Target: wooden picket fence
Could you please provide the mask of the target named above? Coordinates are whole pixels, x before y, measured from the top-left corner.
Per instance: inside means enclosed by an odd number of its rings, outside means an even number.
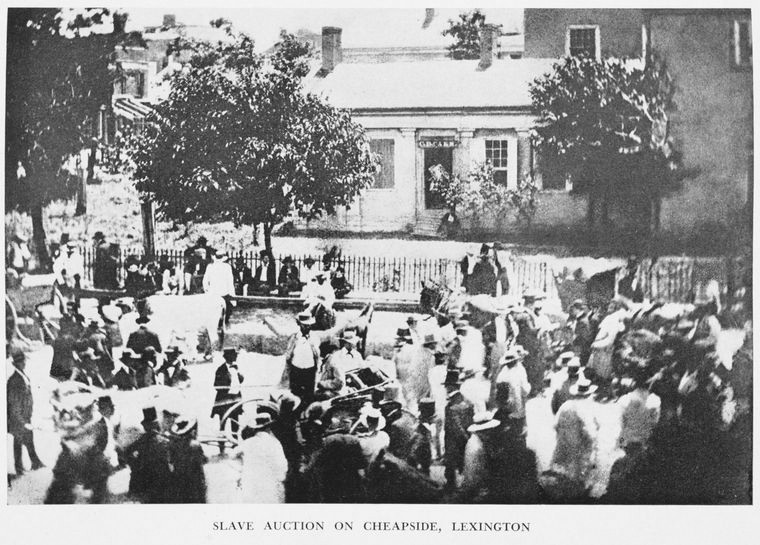
[[[461,286],[462,276],[459,261],[450,259],[374,256],[344,256],[341,259],[348,282],[352,284],[356,295],[384,292],[389,296],[408,299],[416,299],[421,289],[421,283],[426,280],[444,282],[450,286]],[[640,278],[644,292],[649,299],[677,302],[691,302],[704,291],[707,283],[712,279],[717,280],[724,291],[731,283],[732,263],[726,258],[661,257],[652,268],[649,260],[642,261]],[[512,256],[512,265],[518,285],[514,293],[522,293],[528,289],[537,289],[545,292],[550,298],[557,297],[557,285],[552,263],[530,257]],[[156,262],[167,259],[181,270],[185,261],[184,250],[162,249],[156,253]],[[230,261],[233,265],[240,256],[253,272],[260,263],[260,255],[255,251],[230,252]],[[120,282],[124,280],[124,262],[129,255],[142,256],[143,251],[141,247],[122,248],[120,253],[118,273]],[[83,253],[87,283],[91,283],[94,248],[86,248]],[[304,262],[309,256],[316,261],[314,267],[321,267],[321,255],[301,255],[292,257],[302,275],[306,268]],[[276,269],[279,274],[284,254],[275,258]]]

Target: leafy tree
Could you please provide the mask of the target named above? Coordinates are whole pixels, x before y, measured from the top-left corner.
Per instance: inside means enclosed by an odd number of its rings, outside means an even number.
[[[519,182],[517,188],[509,188],[494,181],[492,166],[487,162],[476,165],[466,176],[451,175],[440,165],[433,166],[429,171],[431,189],[440,194],[449,208],[451,214],[456,220],[465,219],[475,223],[485,216],[495,217],[499,223],[508,213],[515,213],[518,220],[530,224],[537,208],[536,193],[537,189],[532,179],[524,179]]]
[[[477,9],[471,12],[461,13],[458,20],[448,20],[449,27],[441,33],[445,36],[450,36],[455,40],[453,44],[448,46],[449,54],[453,59],[478,59],[480,56],[480,31],[485,23],[485,15]]]
[[[659,208],[663,193],[675,187],[680,175],[680,154],[675,150],[668,131],[668,112],[675,107],[673,100],[675,86],[664,64],[653,56],[642,69],[630,61],[615,59],[600,61],[584,57],[568,57],[555,64],[553,71],[534,81],[530,90],[534,107],[540,117],[534,136],[541,157],[573,180],[573,190],[588,196],[587,222],[590,228],[596,226],[598,213],[603,227],[608,227],[610,206],[616,202],[638,205],[639,221],[649,233],[659,228]]]
[[[90,9],[77,13],[55,9],[24,8],[8,10],[8,36],[6,94],[6,208],[31,213],[34,245],[39,265],[44,268],[49,265],[43,217],[43,207],[52,200],[71,197],[77,190],[76,179],[66,167],[74,155],[87,146],[101,105],[109,103],[113,84],[113,54],[118,32],[123,31],[125,15],[114,14],[114,33],[94,34],[91,27],[102,24],[110,11],[103,9]]]
[[[371,182],[376,166],[361,126],[353,122],[347,111],[335,109],[318,96],[305,92],[302,79],[308,72],[307,47],[291,35],[283,33],[273,55],[267,58],[255,52],[253,41],[245,35],[231,35],[231,42],[215,44],[188,44],[195,49],[189,63],[172,77],[169,98],[157,107],[144,138],[133,152],[136,186],[144,198],[154,201],[160,217],[182,223],[197,221],[232,221],[236,226],[262,224],[267,248],[271,253],[271,233],[276,226],[294,214],[310,219],[335,212],[337,206],[350,204],[357,194]]]

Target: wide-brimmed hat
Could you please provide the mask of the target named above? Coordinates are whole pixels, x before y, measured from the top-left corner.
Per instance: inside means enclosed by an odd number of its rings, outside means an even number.
[[[351,330],[346,330],[348,331],[344,331],[340,338],[340,342],[344,342],[355,346],[358,344],[359,340],[358,336],[357,336],[355,331]]]
[[[158,423],[156,407],[148,407],[142,409],[143,415],[143,419],[141,423],[143,424],[152,423]]]
[[[556,361],[559,366],[566,366],[569,361],[575,357],[575,353],[572,351],[565,351],[560,354]]]
[[[302,312],[297,315],[297,323],[304,325],[314,325],[316,322],[314,318],[311,313],[307,312]]]
[[[317,262],[316,261],[316,260],[310,256],[304,259],[303,263],[308,266],[312,265]]]
[[[111,322],[118,322],[122,314],[122,310],[118,306],[111,304],[113,305],[106,305],[101,308],[101,313],[105,319]]]
[[[422,344],[424,346],[437,345],[438,343],[435,337],[435,335],[431,334],[426,334],[423,339]]]
[[[500,421],[493,418],[494,413],[491,411],[484,411],[474,415],[472,424],[467,429],[468,433],[473,433],[492,429],[498,427],[501,423]]]
[[[455,331],[459,332],[462,331],[466,331],[470,325],[468,321],[461,319],[459,319],[454,321],[454,325]]]
[[[124,349],[120,357],[120,361],[124,362],[126,361],[130,361],[137,357],[135,353],[130,349]]]
[[[269,412],[257,412],[249,415],[249,417],[245,419],[240,427],[241,431],[248,429],[254,432],[268,428],[274,421],[273,415]]]
[[[270,257],[270,256],[269,252],[265,249],[262,249],[259,253],[259,255],[261,258],[266,257]]]
[[[325,271],[321,270],[319,271],[318,271],[314,274],[314,278],[318,280],[321,279],[325,280],[327,275]]]
[[[292,256],[288,255],[282,259],[282,263],[292,263],[293,261],[293,260]]]
[[[90,318],[88,325],[91,328],[100,328],[104,326],[104,323],[102,319],[98,316]]]
[[[378,431],[384,429],[386,421],[380,410],[370,405],[366,405],[360,409],[360,415],[358,421],[359,424],[369,429],[369,428],[374,427],[374,429]]]
[[[277,409],[280,414],[289,412],[292,413],[296,412],[302,405],[302,399],[298,396],[289,391],[286,391],[277,397],[270,395],[270,400],[277,405]]]
[[[229,260],[229,256],[227,252],[221,251],[216,253],[216,258],[221,261],[226,262]]]
[[[141,315],[134,321],[138,324],[146,324],[150,322],[150,317],[147,315]]]
[[[504,365],[516,361],[520,361],[524,357],[524,353],[516,348],[511,348],[504,353],[501,357],[499,361],[499,365]]]
[[[546,293],[540,290],[536,289],[527,289],[523,294],[523,300],[528,301],[540,301],[546,299]]]
[[[103,232],[101,231],[96,231],[93,236],[93,240],[103,240],[106,238]]]
[[[169,345],[164,351],[165,354],[172,354],[176,353],[178,354],[182,352],[179,346],[177,345]]]
[[[90,345],[83,350],[78,351],[77,354],[78,355],[80,359],[89,358],[91,359],[96,357],[96,354],[94,350]]]
[[[582,375],[574,384],[570,386],[569,393],[574,396],[588,396],[595,392],[598,388],[598,386],[591,383],[591,381]]]
[[[184,436],[190,433],[194,430],[197,430],[198,424],[197,419],[190,417],[181,417],[175,421],[170,430],[170,434],[177,436]]]
[[[406,323],[409,324],[415,324],[419,321],[417,317],[413,315],[409,315],[407,318]]]

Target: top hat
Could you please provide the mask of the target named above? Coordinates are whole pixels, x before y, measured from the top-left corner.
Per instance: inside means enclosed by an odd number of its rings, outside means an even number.
[[[235,347],[225,347],[222,352],[222,354],[225,360],[229,357],[233,357],[233,355],[236,359],[239,353],[238,349]]]
[[[411,333],[409,328],[397,328],[396,336],[398,339],[402,339],[407,340],[411,339]]]
[[[460,376],[460,371],[457,369],[451,369],[451,368],[447,370],[446,379],[445,377],[444,386],[460,386],[462,382]]]
[[[467,429],[468,433],[473,433],[492,429],[498,427],[501,423],[500,421],[493,418],[493,412],[489,411],[486,411],[475,414],[473,418],[473,423]]]
[[[419,409],[419,414],[418,419],[423,422],[428,421],[432,421],[435,417],[435,403],[434,399],[430,398],[424,398],[419,401],[418,407]]]
[[[577,381],[577,382],[570,386],[569,393],[574,396],[589,396],[597,390],[598,386],[591,383],[591,381],[584,376],[581,376]]]
[[[434,346],[438,344],[436,339],[434,335],[432,334],[426,334],[423,340],[422,345],[425,346],[429,346],[433,345]]]
[[[355,347],[359,340],[355,331],[351,330],[345,330],[340,338],[340,342],[345,342],[351,344]]]
[[[197,429],[198,424],[197,419],[190,417],[183,417],[176,420],[175,421],[170,430],[170,434],[177,436],[184,436],[188,434]]]
[[[480,254],[481,256],[489,254],[491,250],[491,246],[485,243],[483,245],[482,243],[480,250]]]
[[[266,249],[262,249],[259,253],[259,255],[261,258],[268,257],[266,258],[270,257],[269,253]]]
[[[143,413],[143,417],[142,424],[153,423],[158,423],[156,407],[148,407],[142,409]]]
[[[304,325],[311,325],[315,324],[315,320],[313,316],[308,312],[302,312],[297,315],[297,323]]]

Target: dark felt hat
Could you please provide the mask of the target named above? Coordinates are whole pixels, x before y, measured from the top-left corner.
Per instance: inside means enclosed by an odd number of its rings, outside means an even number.
[[[430,398],[424,398],[419,401],[418,407],[419,409],[419,420],[423,422],[433,420],[435,417],[435,403],[434,399]]]
[[[157,412],[155,407],[148,407],[143,409],[143,417],[142,424],[151,423],[158,423],[157,416]]]

